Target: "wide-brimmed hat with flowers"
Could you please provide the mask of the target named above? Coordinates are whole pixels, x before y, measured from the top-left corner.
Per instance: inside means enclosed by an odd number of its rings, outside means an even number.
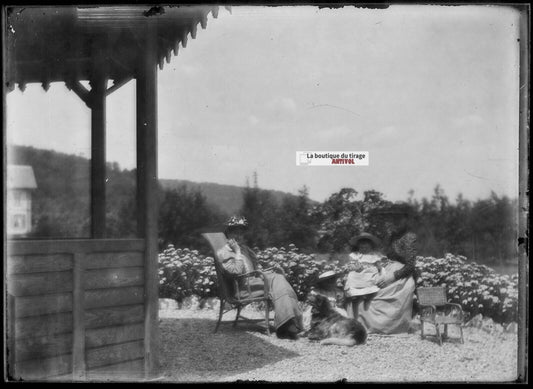
[[[352,247],[354,247],[358,245],[361,240],[367,240],[371,242],[374,246],[374,248],[376,248],[381,245],[381,241],[378,238],[371,234],[366,232],[364,232],[352,238],[349,242]]]
[[[242,216],[238,216],[236,215],[231,217],[226,221],[225,226],[226,231],[228,230],[237,229],[242,228],[240,229],[245,229],[248,227],[248,223],[246,219]]]

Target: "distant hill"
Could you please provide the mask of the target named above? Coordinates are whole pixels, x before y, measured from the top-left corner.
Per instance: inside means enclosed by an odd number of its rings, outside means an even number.
[[[208,203],[228,215],[236,213],[241,209],[243,202],[243,193],[244,187],[205,182],[195,182],[187,180],[167,179],[160,179],[160,183],[164,189],[173,189],[183,185],[186,185],[189,189],[200,190],[206,198]],[[295,195],[281,191],[264,189],[264,191],[269,192],[274,200],[280,203],[284,197],[290,197]]]
[[[63,225],[68,224],[68,230],[75,230],[67,234],[62,227],[58,234],[65,236],[84,236],[88,235],[90,205],[89,201],[90,189],[90,164],[88,159],[79,156],[25,146],[12,145],[8,150],[8,164],[29,165],[34,169],[38,187],[34,194],[34,218],[38,219],[52,212],[58,223]],[[160,183],[163,189],[171,189],[185,185],[190,190],[199,190],[205,197],[210,206],[228,215],[236,213],[240,210],[243,203],[243,193],[244,187],[205,182],[195,182],[187,180],[169,179],[161,179]],[[108,213],[115,213],[126,202],[130,204],[135,181],[135,170],[128,170],[120,169],[116,163],[108,163],[107,171],[108,175]],[[280,202],[286,197],[296,195],[276,190],[264,190],[270,193],[275,201]],[[60,220],[58,215],[62,215],[66,219]],[[77,209],[75,217],[72,209]]]

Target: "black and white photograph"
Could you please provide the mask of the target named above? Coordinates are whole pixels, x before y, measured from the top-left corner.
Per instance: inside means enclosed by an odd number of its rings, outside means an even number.
[[[529,181],[530,5],[494,3],[451,4],[425,3],[239,3],[3,5],[4,382],[297,383],[528,383],[529,269],[528,265]]]

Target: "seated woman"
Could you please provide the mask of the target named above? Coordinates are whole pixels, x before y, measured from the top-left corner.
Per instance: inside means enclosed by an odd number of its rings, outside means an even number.
[[[298,333],[303,330],[302,313],[299,307],[296,293],[287,281],[282,273],[283,271],[279,268],[280,273],[272,272],[264,272],[265,278],[269,284],[269,288],[274,307],[275,316],[274,319],[277,337],[283,338],[296,339]],[[253,251],[244,244],[244,233],[247,227],[247,220],[243,217],[232,216],[226,224],[225,233],[228,239],[228,243],[216,253],[222,262],[222,265],[229,273],[237,275],[244,274],[256,270],[260,270],[257,259]],[[259,277],[250,282],[253,282],[262,284],[263,282]]]
[[[412,318],[413,301],[415,288],[416,235],[408,231],[409,208],[401,206],[393,206],[375,213],[384,219],[387,235],[385,244],[387,260],[383,267],[384,271],[375,278],[376,285],[381,289],[371,296],[368,301],[357,301],[354,310],[358,314],[357,318],[367,329],[369,333],[394,334],[407,332]]]

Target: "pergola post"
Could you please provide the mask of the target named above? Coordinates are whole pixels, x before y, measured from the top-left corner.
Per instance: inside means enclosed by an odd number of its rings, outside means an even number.
[[[9,282],[8,311],[7,320],[10,366],[23,379],[54,379],[70,373],[74,379],[117,377],[116,373],[142,373],[151,376],[158,371],[159,334],[158,329],[158,228],[157,127],[157,63],[162,67],[165,56],[169,62],[171,49],[177,54],[180,41],[185,48],[188,33],[194,37],[198,20],[205,29],[208,12],[216,16],[217,6],[157,7],[151,8],[145,5],[82,7],[72,6],[59,7],[10,7],[10,15],[4,14],[6,29],[6,70],[4,80],[7,91],[12,91],[17,83],[22,91],[27,83],[41,83],[46,92],[52,82],[64,82],[91,110],[91,239],[15,240],[9,242],[10,253],[5,253],[9,269],[16,265],[24,269],[16,273],[17,283]],[[106,96],[131,79],[136,78],[138,239],[106,239]],[[32,317],[32,325],[19,334],[30,341],[16,344],[14,330],[29,312]],[[122,286],[135,276],[135,290],[130,293]],[[32,358],[24,360],[14,354],[21,349]],[[144,278],[142,302],[140,301],[141,285],[137,282],[141,272]],[[47,274],[35,279],[35,269],[47,269]],[[123,337],[129,323],[134,323],[135,330]],[[16,304],[20,297],[33,304]],[[106,336],[92,335],[101,329],[106,332]],[[140,320],[144,320],[142,333],[138,333]],[[142,270],[138,261],[140,255],[144,255]],[[90,90],[81,82],[86,80],[90,81]],[[107,80],[113,80],[114,86],[107,88]],[[42,304],[42,294],[46,294],[47,304]],[[126,320],[116,323],[123,313]],[[52,327],[52,332],[40,331]],[[66,271],[72,264],[72,272]]]
[[[145,316],[144,320],[145,336],[145,373],[148,377],[155,372],[158,366],[157,354],[158,350],[158,241],[158,196],[157,159],[157,73],[156,36],[152,25],[144,30],[144,36],[138,62],[136,85],[137,119],[137,176],[138,198],[138,216],[139,236],[145,239],[145,289],[144,293],[145,301]]]
[[[91,90],[89,98],[89,106],[91,109],[91,236],[95,239],[102,239],[105,237],[106,223],[106,93],[107,81],[104,77],[99,77],[91,82]]]
[[[530,23],[527,12],[521,12],[520,19],[520,42],[524,42],[520,46],[520,92],[519,101],[520,111],[519,134],[519,159],[521,163],[519,167],[519,199],[518,238],[519,267],[518,290],[519,294],[518,305],[518,360],[517,364],[518,376],[518,381],[527,382],[528,356],[528,313],[529,302],[528,285],[529,281],[528,270],[529,261],[528,254],[528,212],[521,211],[528,209],[529,198],[528,194],[529,190],[529,169],[526,163],[530,158],[529,145],[529,88],[527,87],[530,83],[529,69]]]

